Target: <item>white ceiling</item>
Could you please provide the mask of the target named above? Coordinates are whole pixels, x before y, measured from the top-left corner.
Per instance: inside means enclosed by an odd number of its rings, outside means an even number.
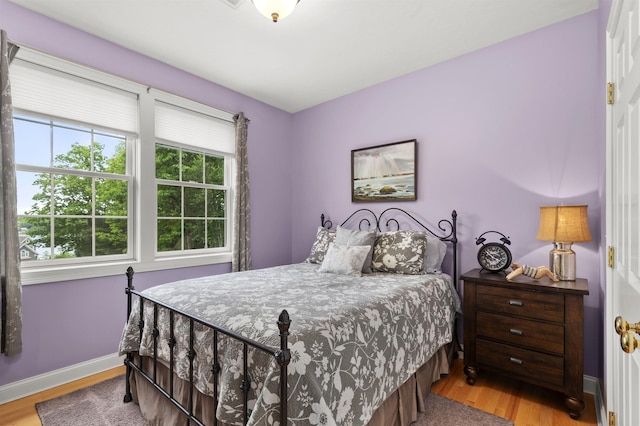
[[[276,24],[258,13],[250,0],[10,0],[15,3],[251,97],[292,113],[557,22],[597,9],[599,0],[301,0],[292,14]]]

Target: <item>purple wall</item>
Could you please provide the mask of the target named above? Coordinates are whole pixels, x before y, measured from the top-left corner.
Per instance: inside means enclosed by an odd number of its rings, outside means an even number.
[[[453,208],[458,211],[461,262],[460,273],[477,266],[475,237],[488,230],[498,230],[511,237],[514,260],[537,266],[547,264],[551,244],[536,240],[539,206],[559,204],[588,204],[590,227],[594,242],[574,245],[577,256],[577,275],[590,279],[590,294],[585,300],[585,373],[602,378],[602,303],[600,279],[601,258],[599,253],[604,231],[601,227],[602,201],[600,195],[604,170],[604,139],[598,123],[604,122],[600,68],[605,64],[598,47],[599,13],[592,12],[376,86],[298,113],[294,116],[293,220],[293,261],[302,261],[308,253],[318,221],[318,212],[325,212],[338,223],[353,209],[364,206],[350,202],[350,150],[379,144],[418,138],[418,201],[401,205],[427,220],[447,217]],[[389,203],[374,203],[365,205],[380,213]]]
[[[291,137],[292,115],[222,87],[39,15],[4,0],[0,0],[0,28],[6,30],[11,40],[52,54],[164,90],[228,111],[243,111],[250,120],[248,147],[250,162],[252,209],[252,247],[253,265],[257,268],[289,263],[291,258],[290,196],[291,192]],[[25,286],[23,292],[24,347],[21,355],[14,357],[0,357],[0,386],[6,384],[116,352],[125,316],[125,291],[126,279],[123,272],[122,276]],[[225,264],[212,266],[142,274],[136,274],[136,289],[145,289],[149,284],[230,271],[230,266]]]
[[[593,12],[292,115],[21,8],[5,0],[0,0],[0,25],[12,40],[229,111],[244,111],[250,119],[249,136],[252,209],[252,249],[255,268],[303,260],[307,256],[322,212],[338,221],[360,205],[350,203],[350,149],[414,138],[419,142],[419,201],[401,205],[426,220],[447,217],[453,208],[459,212],[460,273],[476,266],[474,237],[487,230],[499,230],[511,237],[514,259],[534,265],[545,264],[551,245],[536,240],[539,206],[560,203],[587,203],[593,242],[574,246],[578,256],[578,275],[589,278],[591,295],[586,298],[585,373],[602,378],[602,320],[603,302],[599,251],[603,241],[604,109],[600,107],[605,50],[598,50],[603,14]],[[116,352],[124,318],[124,276],[24,286],[24,353],[14,358],[0,357],[0,385]],[[143,289],[154,283],[229,271],[228,264],[136,275],[136,288]],[[365,205],[380,212],[388,203]]]

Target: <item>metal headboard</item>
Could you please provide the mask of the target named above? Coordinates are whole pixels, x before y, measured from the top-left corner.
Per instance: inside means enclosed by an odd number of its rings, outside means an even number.
[[[435,231],[403,209],[395,207],[391,207],[386,209],[378,215],[370,209],[362,208],[355,211],[344,220],[341,224],[342,227],[354,218],[358,221],[358,229],[370,229],[374,228],[380,232],[400,229],[400,222],[407,219],[414,223],[433,236],[443,241],[451,244],[452,250],[452,267],[451,274],[455,288],[457,288],[458,279],[457,238],[457,214],[456,209],[452,211],[450,219],[441,219],[438,223],[438,230]],[[332,220],[326,220],[324,213],[321,216],[321,225],[329,230],[333,225]]]

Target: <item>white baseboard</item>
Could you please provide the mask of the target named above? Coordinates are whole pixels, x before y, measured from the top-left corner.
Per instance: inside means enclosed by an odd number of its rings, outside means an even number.
[[[0,405],[12,401],[58,386],[123,365],[124,358],[115,354],[105,356],[49,372],[5,385],[0,387]]]
[[[585,375],[583,377],[583,392],[591,394],[595,396],[597,394],[595,393],[600,393],[599,379],[591,376]]]
[[[608,425],[608,418],[605,407],[602,393],[599,379],[594,377],[585,375],[583,378],[583,388],[585,393],[588,393],[594,395],[594,402],[598,426],[604,426]]]

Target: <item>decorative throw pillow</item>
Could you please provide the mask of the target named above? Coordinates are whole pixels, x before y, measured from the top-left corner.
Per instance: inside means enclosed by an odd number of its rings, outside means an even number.
[[[368,254],[362,269],[362,272],[367,273],[372,273],[371,261],[373,253],[373,246],[375,243],[376,235],[376,231],[352,230],[338,226],[335,239],[335,243],[350,246],[368,246],[371,248]]]
[[[361,276],[362,267],[371,248],[370,246],[348,246],[335,243],[331,243],[327,251],[323,261],[318,271],[321,272],[350,275]]]
[[[375,243],[372,262],[372,271],[408,274],[424,274],[423,270],[424,260],[427,242],[426,236],[423,232],[408,230],[400,231],[386,232],[379,235]]]
[[[304,261],[307,263],[314,263],[318,264],[322,263],[330,243],[334,241],[336,234],[335,232],[320,226],[317,231],[316,239],[312,246],[310,256]]]
[[[424,263],[423,268],[426,273],[436,273],[441,272],[441,266],[446,254],[447,247],[445,243],[438,238],[427,235],[426,238],[427,242],[426,246]]]

